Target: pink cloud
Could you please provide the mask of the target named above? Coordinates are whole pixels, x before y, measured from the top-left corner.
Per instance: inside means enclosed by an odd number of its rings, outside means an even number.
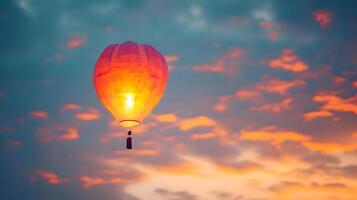
[[[75,127],[70,127],[59,125],[55,125],[53,126],[43,127],[39,127],[37,130],[37,134],[39,138],[42,143],[46,143],[52,141],[69,141],[78,139],[79,137],[78,129]]]
[[[341,76],[334,76],[333,78],[333,82],[336,84],[340,84],[345,82],[346,80],[347,79]]]
[[[17,130],[15,128],[8,126],[0,126],[0,133],[9,133],[14,132]]]
[[[268,35],[269,39],[272,41],[277,41],[279,37],[279,33],[276,31],[270,31]]]
[[[259,26],[262,28],[267,29],[271,29],[273,26],[272,22],[268,21],[261,21],[260,23],[259,21]]]
[[[260,99],[261,97],[261,93],[258,91],[253,90],[249,89],[240,89],[242,90],[238,90],[235,94],[236,97],[241,100],[253,100]]]
[[[10,140],[9,139],[8,144],[14,147],[17,147],[22,145],[24,143],[20,140]]]
[[[81,109],[81,106],[73,103],[66,103],[68,104],[64,104],[61,109],[61,111],[72,110],[77,110]]]
[[[48,113],[44,111],[40,110],[35,110],[33,111],[32,111],[29,113],[30,117],[35,118],[33,119],[47,120],[48,118]]]
[[[53,172],[45,170],[37,170],[34,176],[31,177],[31,181],[35,181],[36,179],[40,178],[49,184],[55,185],[59,185],[64,184],[68,182],[68,179],[62,178],[58,175]]]
[[[220,96],[217,103],[215,104],[213,109],[218,112],[221,112],[226,111],[230,104],[233,99],[233,97],[229,95],[225,95],[227,96]]]
[[[314,17],[316,22],[318,22],[322,28],[326,28],[330,26],[331,22],[332,14],[331,12],[322,10],[317,10],[319,11],[315,11],[313,14]]]
[[[175,66],[174,67],[173,63],[179,60],[179,56],[175,55],[168,55],[170,56],[165,56],[166,62],[168,63],[168,67],[170,71],[174,70]]]
[[[279,58],[273,59],[268,61],[267,64],[268,66],[272,68],[281,69],[286,71],[299,72],[305,71],[309,68],[307,64],[297,58],[292,49],[286,48],[288,49],[283,49],[283,50]]]
[[[97,109],[93,108],[88,109],[86,112],[80,112],[75,114],[75,118],[82,121],[89,121],[98,120],[100,117],[100,113]]]
[[[81,38],[76,37],[72,38],[67,42],[66,46],[69,48],[77,48],[85,44],[87,43],[85,42],[87,42],[85,38]]]
[[[213,63],[212,64],[198,65],[192,67],[192,70],[195,71],[200,72],[204,72],[219,73],[227,75],[234,75],[237,71],[238,67],[241,63],[242,56],[245,54],[245,51],[241,49],[235,49],[233,50],[228,52],[222,56],[215,59]]]
[[[305,113],[303,116],[305,121],[309,121],[317,118],[326,117],[330,117],[334,115],[330,112],[323,110],[319,110],[321,111],[316,111]]]

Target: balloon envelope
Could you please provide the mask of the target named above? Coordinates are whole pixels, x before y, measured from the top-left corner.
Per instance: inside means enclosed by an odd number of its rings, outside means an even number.
[[[131,127],[139,125],[148,114],[149,114],[159,101],[165,90],[168,77],[168,68],[164,57],[158,51],[148,44],[139,44],[129,41],[121,44],[114,44],[107,46],[98,59],[95,67],[94,78],[94,84],[97,95],[104,106],[118,121],[123,127]]]

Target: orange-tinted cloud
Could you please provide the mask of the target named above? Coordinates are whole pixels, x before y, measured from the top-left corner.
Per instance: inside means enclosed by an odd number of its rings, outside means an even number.
[[[32,178],[31,176],[31,181],[35,181],[36,179],[40,178],[49,184],[55,185],[59,185],[64,184],[68,182],[68,179],[62,178],[58,175],[53,172],[45,170],[37,170],[34,176]]]
[[[357,81],[354,81],[352,84],[353,88],[357,89]]]
[[[183,131],[187,131],[194,128],[200,127],[211,126],[215,126],[216,124],[216,122],[212,119],[206,116],[197,116],[199,117],[188,118],[184,119],[179,122],[178,123],[179,129]]]
[[[241,63],[242,56],[245,54],[244,50],[240,49],[235,49],[233,50],[228,52],[224,55],[216,59],[212,64],[198,65],[192,67],[193,72],[194,71],[202,72],[221,73],[227,75],[233,75],[237,72],[238,68],[238,67]]]
[[[72,110],[77,110],[81,109],[81,106],[73,103],[66,103],[68,104],[64,104],[61,109],[61,111]]]
[[[84,189],[88,189],[92,187],[100,185],[112,184],[127,183],[131,181],[129,179],[119,178],[106,178],[98,177],[86,176],[82,176],[79,178],[81,182],[81,187]]]
[[[353,151],[357,149],[357,143],[353,142],[326,141],[320,142],[322,141],[315,141],[312,137],[304,135],[300,133],[292,131],[270,130],[259,130],[257,131],[242,131],[239,138],[242,140],[267,142],[273,145],[279,145],[285,142],[290,141],[301,143],[303,146],[312,151],[317,151],[323,153],[329,154],[329,153]]]
[[[305,71],[309,68],[307,64],[297,58],[292,49],[286,48],[288,49],[284,49],[279,57],[280,58],[273,59],[268,61],[267,64],[269,67],[277,69],[281,69],[286,71],[299,72]]]
[[[233,99],[233,97],[229,95],[225,95],[227,96],[220,96],[217,103],[215,104],[213,109],[216,111],[221,112],[226,111],[230,104]]]
[[[333,79],[332,79],[335,84],[340,84],[345,82],[346,80],[347,79],[341,76],[334,76]]]
[[[328,11],[318,10],[319,11],[315,11],[313,14],[314,17],[316,22],[318,22],[322,28],[326,28],[330,26],[331,23],[332,13]]]
[[[33,111],[32,111],[29,113],[30,117],[35,118],[33,119],[47,120],[48,118],[48,113],[44,111],[40,110],[35,110]]]
[[[278,145],[284,142],[288,141],[305,142],[310,141],[311,137],[303,135],[293,131],[268,131],[262,130],[260,131],[244,131],[240,133],[240,139],[242,140],[257,141],[266,141],[271,143],[274,145]]]
[[[326,117],[330,117],[334,115],[330,112],[323,110],[319,110],[321,111],[314,111],[306,113],[303,115],[304,119],[304,120],[309,121],[317,118]]]
[[[261,97],[261,93],[258,91],[246,89],[240,89],[242,90],[238,90],[235,94],[235,95],[238,99],[245,100],[253,100],[260,99]]]
[[[315,95],[312,99],[316,102],[324,103],[324,104],[321,108],[322,110],[331,111],[347,112],[351,112],[355,114],[357,114],[357,95],[355,95],[349,98],[345,99],[342,98],[336,95],[330,94],[322,94],[318,95]]]
[[[73,38],[69,40],[66,45],[69,48],[77,48],[85,44],[86,44],[87,40],[86,42],[86,39],[82,38]]]
[[[80,112],[75,114],[75,118],[82,121],[89,121],[98,120],[100,117],[100,113],[97,109],[93,108],[88,109],[86,112]]]
[[[66,141],[75,140],[79,138],[79,134],[77,128],[75,127],[69,127],[61,125],[54,125],[52,126],[47,126],[49,127],[43,126],[45,127],[39,127],[36,132],[39,138],[42,143],[46,143],[52,141]]]
[[[119,150],[115,151],[116,154],[129,155],[147,156],[154,156],[159,155],[160,152],[158,150],[150,149],[132,149],[134,150],[127,151]]]
[[[217,134],[213,133],[203,133],[199,134],[192,134],[190,135],[191,139],[195,140],[208,139],[212,138],[217,136]]]
[[[323,153],[324,153],[345,152],[357,150],[357,143],[343,142],[316,142],[310,141],[312,142],[304,142],[303,145],[313,151],[319,151]]]
[[[264,80],[263,82],[256,84],[255,89],[259,91],[270,93],[276,93],[281,95],[285,95],[290,89],[301,87],[306,85],[306,82],[305,82],[301,80],[282,80],[278,79],[274,78],[276,79],[272,79]]]
[[[175,114],[171,113],[166,114],[154,115],[153,116],[153,117],[156,121],[165,123],[169,123],[176,122],[178,120]]]
[[[284,181],[269,187],[274,192],[271,199],[311,199],[312,197],[316,197],[319,199],[340,199],[347,200],[351,199],[351,200],[355,198],[355,194],[356,188],[337,182],[327,182],[319,183],[315,182],[307,183],[301,182]]]
[[[250,107],[251,110],[270,111],[275,112],[281,112],[281,111],[286,109],[290,109],[291,107],[292,98],[287,98],[281,101],[270,103],[260,103],[260,105],[258,105]]]

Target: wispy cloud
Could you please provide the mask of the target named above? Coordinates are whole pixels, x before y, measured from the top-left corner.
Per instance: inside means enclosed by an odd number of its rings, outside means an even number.
[[[212,64],[194,65],[192,68],[193,71],[201,72],[220,73],[226,75],[231,76],[236,74],[240,65],[242,61],[242,58],[245,53],[246,52],[242,49],[234,49],[215,59]]]
[[[313,16],[316,22],[319,23],[319,24],[322,28],[326,28],[330,26],[332,19],[332,13],[328,11],[324,10],[318,10],[313,13]]]
[[[37,170],[35,174],[29,179],[32,181],[34,181],[38,179],[42,179],[43,180],[49,184],[55,185],[59,185],[64,184],[68,182],[68,179],[64,178],[61,178],[60,176],[53,172],[46,170]]]
[[[86,110],[88,111],[80,112],[79,112],[75,114],[75,118],[81,121],[89,121],[98,120],[100,117],[100,113],[97,109],[93,108],[89,108],[89,109]]]
[[[278,58],[267,61],[267,65],[272,68],[286,70],[284,71],[300,72],[308,70],[308,68],[309,68],[307,64],[300,60],[298,58],[294,53],[292,49],[286,48],[288,49],[283,49],[281,54]]]
[[[52,125],[50,126],[44,126],[37,128],[37,130],[36,131],[39,138],[42,143],[47,143],[53,141],[68,141],[75,140],[79,138],[78,128],[73,126],[56,125]]]
[[[35,118],[33,119],[47,120],[48,118],[48,113],[42,110],[36,110],[32,111],[29,113],[30,117]]]

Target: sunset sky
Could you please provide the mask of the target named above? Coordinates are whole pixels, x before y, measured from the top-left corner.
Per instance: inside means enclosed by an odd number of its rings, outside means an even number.
[[[223,0],[219,1],[193,0],[129,0],[125,1],[111,0],[5,0],[0,2],[0,200],[36,199],[57,200],[71,199],[102,200],[289,200],[317,199],[322,200],[357,200],[357,2],[352,0],[270,0]],[[110,44],[128,41],[151,44],[164,55],[169,65],[169,78],[164,96],[153,111],[133,133],[134,150],[125,150],[126,132],[98,100],[93,85],[93,75],[95,63],[103,49]]]

